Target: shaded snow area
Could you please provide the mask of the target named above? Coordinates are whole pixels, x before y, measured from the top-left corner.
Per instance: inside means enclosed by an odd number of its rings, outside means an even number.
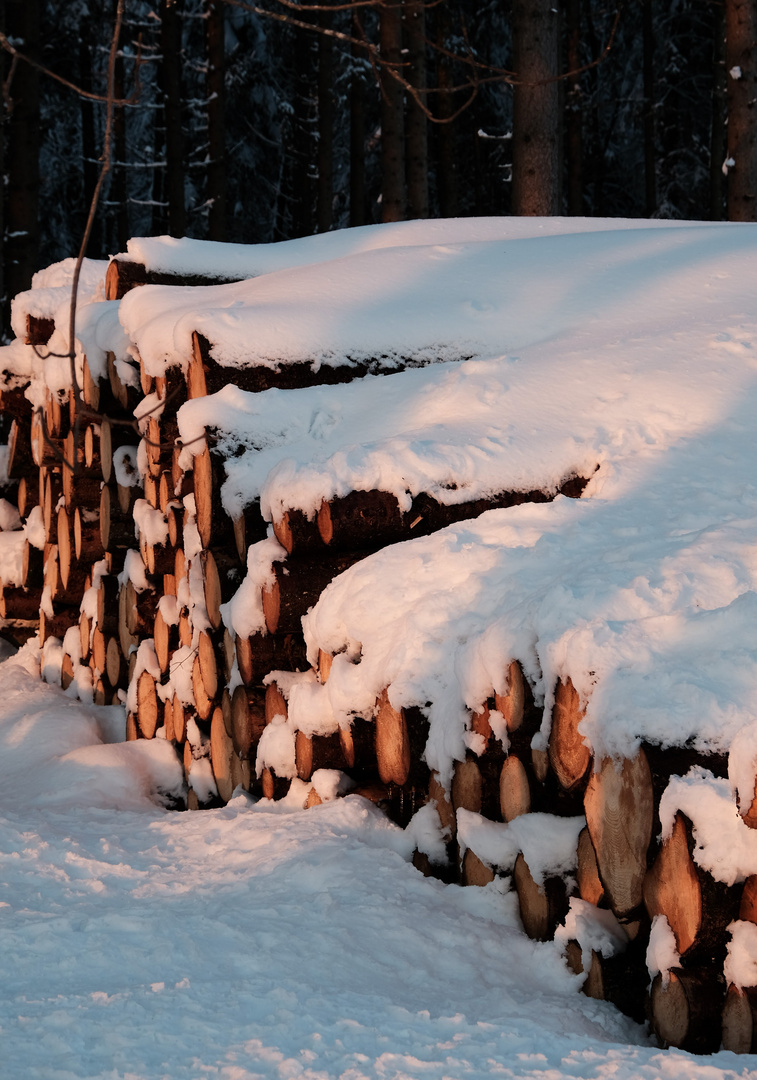
[[[201,1080],[416,1078],[424,1080],[486,1076],[631,1080],[721,1080],[755,1075],[757,1058],[723,1053],[707,1059],[650,1047],[643,1031],[607,1005],[581,996],[554,943],[531,943],[519,929],[516,902],[500,881],[485,888],[447,886],[422,876],[409,865],[409,839],[368,803],[353,796],[301,812],[239,794],[223,809],[198,813],[164,811],[146,793],[181,783],[181,769],[164,741],[117,744],[125,723],[121,711],[88,708],[36,680],[34,649],[28,648],[0,665],[0,944],[3,992],[0,996],[0,1076],[9,1080]]]

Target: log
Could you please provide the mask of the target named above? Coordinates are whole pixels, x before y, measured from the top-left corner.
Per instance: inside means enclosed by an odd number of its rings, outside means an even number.
[[[343,497],[323,502],[317,514],[317,534],[309,543],[311,549],[318,546],[317,539],[334,549],[349,550],[382,546],[419,534],[413,533],[410,521],[415,515],[402,513],[395,495],[380,491],[354,491]],[[305,548],[309,542],[302,536],[300,546]]]
[[[16,620],[36,623],[39,618],[39,613],[42,591],[41,587],[29,589],[5,586],[0,589],[0,618],[7,620]]]
[[[276,716],[282,716],[286,719],[288,716],[288,708],[286,700],[275,682],[271,682],[266,686],[265,695],[265,721],[266,725],[270,724]]]
[[[274,635],[261,633],[248,637],[237,636],[235,644],[237,661],[241,677],[245,685],[259,685],[269,672],[275,670],[303,671],[308,669],[307,653],[303,635],[299,633],[281,634]]]
[[[264,768],[262,772],[261,782],[263,797],[267,799],[277,801],[284,798],[288,793],[291,783],[289,778],[278,777],[272,769]]]
[[[135,525],[131,510],[124,511],[116,494],[115,499],[112,489],[106,485],[102,487],[100,499],[100,534],[102,546],[104,550],[133,548],[136,542]],[[131,492],[134,489],[125,489]]]
[[[447,830],[448,836],[448,851],[449,846],[456,836],[457,826],[455,810],[450,797],[439,780],[437,774],[432,773],[429,784],[429,799],[436,803],[442,830]]]
[[[179,698],[178,695],[174,695],[172,703],[174,740],[179,744],[183,744],[186,738],[187,712]]]
[[[655,861],[645,878],[643,885],[644,900],[650,919],[658,915],[665,915],[676,939],[677,952],[682,956],[691,949],[697,938],[702,920],[702,894],[698,875],[691,855],[688,822],[680,811],[676,815],[671,836],[663,843]]]
[[[135,471],[138,451],[134,444],[137,437],[133,419],[129,421],[120,421],[103,417],[100,422],[100,454],[101,472],[103,481],[108,484],[115,480],[113,462],[113,454],[115,450],[125,446],[131,447],[131,453],[128,462],[124,464],[125,471],[131,472],[132,466]]]
[[[411,762],[410,741],[404,708],[397,710],[390,704],[387,691],[383,691],[377,702],[375,721],[375,749],[379,775],[382,783],[402,786],[407,783],[410,774]]]
[[[178,625],[167,625],[160,610],[158,608],[155,618],[153,635],[156,655],[161,672],[166,672],[169,668],[171,656],[178,646]]]
[[[666,987],[661,973],[654,978],[650,995],[651,1027],[663,1048],[674,1046],[685,1051],[708,1054],[716,1052],[720,1048],[721,1034],[721,1013],[725,991],[722,981],[713,972],[697,971],[685,971],[677,969],[669,973],[669,981]]]
[[[476,813],[481,813],[483,796],[483,787],[481,773],[478,765],[474,758],[470,757],[463,761],[458,761],[455,765],[453,776],[451,792],[452,805],[455,811],[463,809]]]
[[[77,442],[74,430],[68,432],[63,441],[61,474],[62,478],[63,495],[67,508],[74,500],[74,494],[79,505],[96,505],[99,495],[101,478],[85,467],[85,447],[86,437],[81,437]]]
[[[250,791],[252,783],[252,774],[251,765],[249,761],[245,759],[240,759],[236,753],[233,753],[231,761],[231,771],[232,783],[234,788],[241,787],[245,790]]]
[[[692,824],[680,811],[675,818],[671,836],[663,842],[655,860],[643,882],[643,898],[649,916],[664,915],[675,935],[677,950],[687,966],[707,965],[721,971],[725,959],[728,939],[727,925],[738,916],[740,898],[738,891],[718,882],[695,864],[693,857],[694,844]]]
[[[495,694],[495,707],[504,717],[508,731],[511,734],[520,729],[524,722],[526,699],[526,685],[521,666],[518,661],[513,660],[510,664],[508,670],[507,691],[502,694]]]
[[[233,533],[239,561],[244,564],[246,560],[249,546],[265,538],[267,534],[267,524],[261,515],[259,499],[245,507],[241,515],[232,521]]]
[[[107,664],[107,640],[105,635],[98,624],[92,629],[91,642],[91,655],[95,670],[101,675],[106,672]]]
[[[123,382],[118,372],[115,355],[111,352],[107,352],[108,380],[114,406],[112,412],[112,416],[128,416],[133,417],[134,410],[141,397],[141,392],[132,384]],[[105,481],[109,483],[109,477],[104,477]]]
[[[215,703],[214,696],[208,693],[208,688],[205,682],[205,675],[199,653],[194,658],[192,670],[192,684],[197,714],[201,720],[206,720],[210,717]]]
[[[34,460],[31,447],[31,416],[27,422],[18,418],[13,420],[8,437],[8,474],[10,479],[20,479],[26,477],[30,477],[36,472],[37,464]]]
[[[294,554],[309,553],[324,548],[319,531],[317,515],[313,514],[309,518],[302,510],[296,509],[284,510],[281,518],[273,521],[273,531],[276,538],[285,549],[289,555]]]
[[[208,548],[212,540],[219,543],[218,526],[220,521],[226,516],[221,505],[218,493],[219,485],[214,482],[213,465],[210,449],[207,442],[202,452],[195,455],[193,467],[196,522],[203,548]],[[214,529],[218,535],[214,537]]]
[[[480,860],[478,856],[470,849],[467,849],[463,858],[461,873],[461,880],[463,885],[483,887],[487,885],[494,880],[495,874],[493,870]]]
[[[549,761],[562,788],[570,792],[583,788],[587,780],[591,762],[591,754],[578,730],[579,725],[585,713],[580,707],[579,697],[570,678],[565,681],[558,681],[552,715],[552,725],[549,740]]]
[[[109,573],[101,576],[97,592],[96,611],[96,619],[97,625],[105,635],[115,635],[118,631],[118,615],[119,583],[117,575]]]
[[[259,740],[265,727],[265,693],[257,689],[248,689],[243,686],[237,686],[233,693],[231,703],[232,737],[234,748],[240,758],[248,758],[256,751]]]
[[[25,343],[34,346],[43,346],[47,345],[55,330],[55,320],[51,318],[36,316],[27,313],[26,320],[26,332]]]
[[[145,265],[123,259],[113,258],[110,263],[106,272],[105,286],[106,300],[121,300],[132,288],[147,283],[147,274]]]
[[[120,300],[131,289],[144,284],[155,284],[181,286],[203,286],[230,283],[241,279],[235,276],[215,277],[199,273],[189,274],[179,274],[148,269],[144,264],[117,257],[111,259],[106,275],[106,300]]]
[[[55,612],[52,616],[46,615],[44,611],[40,609],[39,614],[39,623],[40,643],[44,644],[49,638],[54,637],[62,639],[69,628],[78,622],[78,614],[74,609],[64,608]]]
[[[500,804],[500,810],[503,821],[508,822],[521,815],[530,811],[531,807],[531,790],[527,771],[519,757],[511,753],[505,760],[501,769],[499,786]]]
[[[125,688],[127,670],[123,654],[118,639],[112,636],[106,640],[106,658],[105,673],[110,684],[114,687]]]
[[[346,763],[340,737],[338,732],[325,736],[316,735],[308,736],[301,731],[297,731],[295,739],[295,757],[298,777],[305,781],[310,780],[314,772],[323,769],[333,769],[344,771],[346,767]]]
[[[88,662],[90,655],[90,644],[92,625],[90,619],[82,612],[79,619],[79,633],[81,657],[83,662]]]
[[[341,748],[346,768],[355,779],[364,780],[375,776],[378,768],[377,763],[375,745],[375,728],[373,723],[361,717],[353,717],[349,728],[340,728],[339,735]]]
[[[745,879],[740,902],[738,918],[739,920],[757,923],[757,875],[751,875]]]
[[[211,762],[214,776],[219,796],[224,803],[228,802],[233,792],[234,788],[232,777],[232,759],[234,751],[232,741],[227,733],[221,707],[216,707],[213,711],[211,722],[210,736],[211,748]]]
[[[275,582],[263,590],[262,599],[266,626],[270,634],[300,632],[303,615],[316,603],[326,586],[336,577],[362,558],[365,554],[352,552],[326,559],[305,561],[289,559],[271,564]]]
[[[168,742],[175,742],[173,715],[173,702],[169,697],[163,704],[163,724],[165,737]]]
[[[28,517],[32,509],[39,504],[39,486],[37,482],[32,482],[27,476],[22,476],[19,482],[17,492],[17,505],[20,517],[24,520]]]
[[[32,459],[37,467],[60,467],[63,462],[63,440],[55,437],[46,429],[44,411],[39,408],[32,412],[30,432],[30,440]]]
[[[57,524],[57,512],[58,506],[63,496],[62,479],[59,471],[47,469],[40,470],[40,482],[42,490],[41,500],[43,512],[43,522],[46,541],[55,543]]]
[[[102,558],[105,550],[102,543],[99,512],[77,506],[74,510],[74,550],[77,558],[90,564]]]
[[[534,940],[546,941],[554,937],[555,930],[564,920],[568,912],[569,903],[564,880],[556,877],[547,877],[541,886],[537,885],[521,852],[516,859],[513,871],[513,881],[517,892],[520,913],[525,932]]]
[[[745,989],[730,985],[727,990],[722,1018],[722,1048],[727,1051],[743,1054],[753,1054],[757,1052],[757,986]]]
[[[652,836],[654,805],[651,772],[643,749],[632,759],[626,759],[620,766],[610,758],[605,759],[598,770],[591,775],[585,792],[584,805],[588,829],[596,856],[598,870],[609,905],[620,921],[632,919],[643,902],[643,884],[647,869],[647,854]]]
[[[579,498],[588,482],[588,478],[568,476],[556,490],[504,491],[490,497],[447,505],[439,502],[426,492],[416,496],[409,511],[403,513],[394,494],[378,490],[358,491],[323,502],[318,512],[318,534],[323,543],[335,549],[346,550],[383,546],[433,532],[460,521],[472,519],[491,509],[504,508],[531,502],[550,502],[559,494]],[[291,551],[317,549],[319,539],[305,521],[296,521]],[[282,536],[287,537],[287,524],[281,524]],[[287,539],[281,539],[282,544],[287,548]],[[289,510],[289,515],[301,513]]]
[[[633,942],[626,951],[609,957],[604,957],[596,951],[591,950],[591,959],[582,990],[585,995],[594,999],[608,1001],[640,1024],[645,1021],[645,1002],[648,976],[642,946],[644,941],[638,943]],[[566,959],[570,968],[578,975],[584,972],[582,952],[578,942],[570,941],[566,948]]]
[[[22,561],[22,584],[25,589],[41,589],[44,578],[44,558],[43,551],[31,544],[27,540],[24,545]]]
[[[137,718],[140,732],[144,738],[149,739],[153,738],[158,727],[159,711],[155,680],[149,672],[143,671],[139,677],[137,685]]]
[[[578,837],[576,878],[579,894],[582,899],[596,906],[602,905],[604,900],[604,888],[599,873],[596,856],[588,828],[584,827]]]

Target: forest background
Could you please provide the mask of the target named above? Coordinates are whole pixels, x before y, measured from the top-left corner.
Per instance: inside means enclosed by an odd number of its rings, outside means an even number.
[[[402,0],[302,3],[293,0],[127,0],[117,62],[111,167],[86,254],[97,259],[125,250],[129,236],[164,234],[250,243],[271,242],[344,227],[405,218],[524,214],[755,220],[757,181],[756,105],[757,93],[757,6],[753,0]],[[3,93],[0,156],[4,179],[0,293],[7,318],[10,297],[28,286],[36,269],[77,252],[100,168],[106,112],[107,71],[116,0],[0,0]]]

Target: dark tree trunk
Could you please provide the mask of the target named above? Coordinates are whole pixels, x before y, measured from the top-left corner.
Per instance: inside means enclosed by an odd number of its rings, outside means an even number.
[[[180,7],[183,0],[161,0],[161,49],[162,53],[161,82],[165,128],[165,195],[168,206],[168,231],[171,236],[180,237],[186,233],[186,219],[184,189],[183,144],[181,107],[182,99],[181,74],[181,36]]]
[[[382,66],[380,78],[381,88],[381,139],[382,201],[381,216],[383,222],[403,220],[405,213],[405,192],[403,88],[390,72],[391,68],[401,74],[402,50],[402,37],[401,6],[399,0],[388,0],[379,10],[379,35]]]
[[[333,226],[333,193],[334,107],[334,51],[333,38],[320,33],[318,40],[318,179],[317,202],[317,227],[319,233],[328,232]],[[331,29],[332,18],[329,12],[321,12],[320,23],[323,28]]]
[[[20,61],[16,66],[10,88],[10,113],[7,131],[7,226],[4,256],[7,299],[30,287],[32,275],[38,269],[39,247],[40,75],[31,65]],[[39,60],[40,0],[6,0],[6,30],[27,56]]]
[[[127,182],[126,171],[127,149],[126,112],[125,106],[114,107],[113,120],[113,164],[110,198],[115,207],[116,234],[115,239],[118,252],[125,251],[130,234],[129,223]],[[116,99],[123,99],[125,95],[124,66],[123,56],[119,55],[116,60],[115,68],[114,91]]]
[[[725,0],[726,73],[728,112],[728,170],[727,189],[728,219],[732,221],[755,221],[757,205],[757,133],[755,125],[757,86],[757,7],[753,0]]]
[[[579,75],[569,77],[566,90],[565,133],[567,176],[567,213],[572,216],[583,215],[583,97]],[[580,0],[567,0],[566,9],[566,55],[568,72],[577,71],[581,65],[581,25]]]
[[[80,104],[82,143],[83,177],[83,208],[89,208],[94,194],[98,176],[95,128],[95,111],[97,107],[94,102],[81,97]],[[92,21],[88,18],[82,22],[82,35],[79,52],[80,81],[83,89],[90,91],[94,90],[92,63]],[[99,257],[102,251],[100,215],[97,215],[94,221],[87,255]]]
[[[725,181],[723,167],[727,152],[726,125],[725,26],[722,6],[716,6],[714,13],[712,72],[713,85],[710,148],[710,220],[722,220],[724,213],[724,197]]]
[[[208,132],[207,200],[209,205],[208,228],[208,239],[225,242],[227,233],[226,222],[225,95],[224,83],[225,67],[224,42],[225,18],[225,6],[222,0],[209,0],[207,16],[207,43],[208,71],[207,78],[208,106],[207,110]]]
[[[553,215],[559,212],[560,193],[559,172],[559,92],[557,80],[559,35],[558,17],[552,0],[514,0],[512,16],[513,50],[513,66],[519,83],[514,87],[513,110],[513,213],[521,215]]]
[[[440,217],[455,217],[458,212],[458,164],[456,154],[457,121],[448,120],[438,126],[437,193]],[[437,44],[439,48],[437,55],[438,114],[441,120],[451,117],[454,111],[453,95],[450,88],[453,84],[452,61],[440,50],[448,45],[450,25],[448,8],[443,5],[438,11],[437,34]]]
[[[352,44],[351,49],[353,67],[350,84],[350,226],[363,226],[366,222],[366,181],[365,158],[366,127],[365,112],[365,86],[363,76],[357,64],[363,59],[363,52],[358,45]],[[352,13],[352,37],[360,40],[363,36],[362,26],[357,12]]]
[[[654,100],[654,38],[652,0],[643,0],[642,9],[643,67],[644,110],[643,115],[644,145],[645,205],[645,217],[652,217],[657,208]]]
[[[418,94],[419,101],[408,95],[406,116],[407,214],[409,218],[429,218],[428,167],[428,143],[427,118],[423,107],[426,101],[427,73],[425,31],[425,8],[423,0],[405,0],[405,28],[408,62],[409,60],[408,80]]]
[[[296,237],[310,235],[315,231],[315,208],[317,192],[316,167],[317,157],[316,140],[318,119],[316,98],[314,92],[317,82],[315,67],[317,48],[312,32],[296,27],[294,52],[296,77],[295,84],[292,146],[292,235]]]

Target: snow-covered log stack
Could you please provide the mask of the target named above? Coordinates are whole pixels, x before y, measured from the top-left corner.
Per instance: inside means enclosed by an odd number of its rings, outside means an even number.
[[[4,618],[40,630],[43,674],[84,698],[126,704],[128,738],[166,738],[184,762],[190,808],[226,802],[237,787],[303,807],[355,791],[380,803],[415,839],[419,869],[474,886],[507,880],[516,893],[524,926],[535,939],[559,939],[586,992],[650,1020],[662,1042],[697,1050],[757,1047],[757,822],[754,658],[743,650],[753,624],[753,542],[741,504],[753,487],[748,447],[721,446],[716,421],[750,400],[749,369],[731,335],[754,284],[752,241],[715,227],[634,229],[596,221],[580,239],[564,235],[576,223],[505,221],[406,223],[256,248],[139,239],[108,265],[87,264],[77,318],[77,378],[84,409],[75,407],[66,352],[71,262],[46,270],[14,305],[15,342],[3,350],[2,409],[14,418],[7,454],[13,484],[0,508],[0,572]],[[694,243],[711,259],[706,295],[691,280],[673,302],[650,274],[661,254],[672,264]],[[727,344],[728,381],[712,359]],[[667,332],[666,364],[655,358]]]

